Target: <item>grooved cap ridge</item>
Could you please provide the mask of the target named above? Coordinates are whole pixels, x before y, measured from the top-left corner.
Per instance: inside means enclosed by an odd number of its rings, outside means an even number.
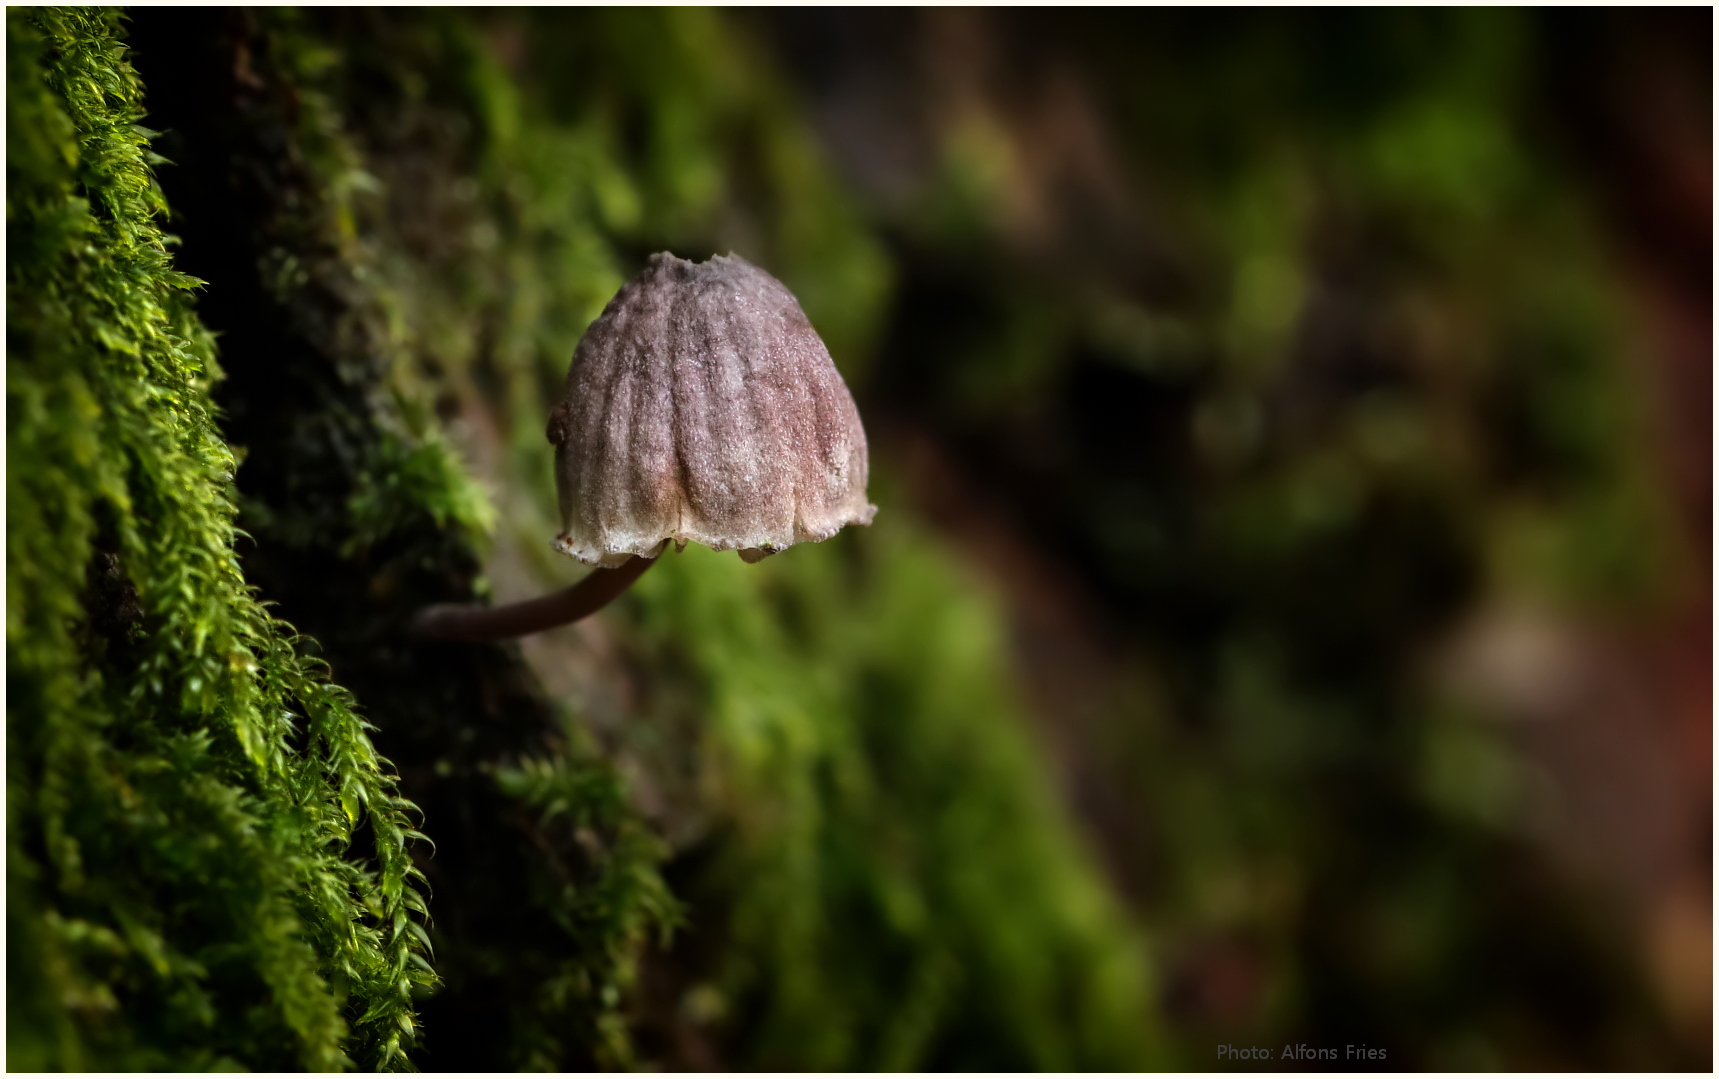
[[[698,543],[754,561],[799,542],[827,540],[847,524],[870,524],[877,509],[866,500],[867,444],[857,409],[826,348],[789,290],[763,270],[732,254],[696,264],[664,252],[651,256],[644,271],[624,285],[580,340],[546,433],[556,448],[556,476],[563,527],[554,546],[582,562],[614,568],[632,556],[655,557],[666,540]]]

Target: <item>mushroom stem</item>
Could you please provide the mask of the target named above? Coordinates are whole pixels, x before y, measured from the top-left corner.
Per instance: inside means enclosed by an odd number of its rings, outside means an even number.
[[[423,639],[450,641],[483,641],[517,638],[575,622],[596,612],[628,589],[657,559],[636,557],[613,569],[598,568],[576,584],[543,597],[498,607],[462,604],[436,604],[423,609],[414,616],[408,629],[413,636]]]

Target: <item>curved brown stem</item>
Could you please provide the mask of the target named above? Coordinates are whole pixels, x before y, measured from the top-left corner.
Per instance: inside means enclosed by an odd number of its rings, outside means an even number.
[[[598,568],[573,586],[540,598],[497,607],[462,604],[438,604],[422,609],[413,618],[408,629],[413,636],[425,639],[451,641],[482,641],[517,638],[578,621],[602,608],[628,589],[657,559],[636,557],[613,569]]]

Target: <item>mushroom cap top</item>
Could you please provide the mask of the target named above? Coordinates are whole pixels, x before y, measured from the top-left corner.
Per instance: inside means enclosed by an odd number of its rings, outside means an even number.
[[[556,448],[556,475],[563,528],[554,546],[584,563],[613,567],[633,556],[655,557],[666,540],[736,550],[749,562],[801,541],[824,541],[848,524],[869,524],[877,508],[866,501],[867,443],[855,404],[820,338],[789,291],[769,274],[733,254],[697,264],[660,252],[616,294],[576,347],[560,403],[551,412],[547,435]]]

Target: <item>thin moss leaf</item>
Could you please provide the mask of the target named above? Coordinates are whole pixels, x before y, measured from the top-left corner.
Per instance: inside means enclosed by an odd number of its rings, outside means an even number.
[[[400,986],[401,953],[383,950],[375,926],[423,903],[406,889],[373,913],[365,904],[371,865],[396,880],[409,868],[405,809],[344,693],[298,651],[291,627],[269,617],[246,583],[234,552],[233,453],[217,432],[211,400],[212,338],[191,309],[190,278],[173,270],[156,217],[165,207],[148,169],[141,85],[126,59],[117,10],[43,8],[8,12],[8,871],[9,940],[26,943],[8,976],[8,1065],[26,1070],[197,1070],[220,1067],[333,1069],[398,1061],[400,1020],[412,1017],[411,985]],[[357,822],[372,824],[373,855],[348,861],[348,840]]]

